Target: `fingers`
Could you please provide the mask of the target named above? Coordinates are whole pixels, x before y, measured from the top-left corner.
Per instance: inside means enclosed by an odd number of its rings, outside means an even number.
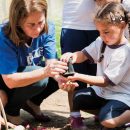
[[[60,59],[60,60],[64,62],[68,62],[70,58],[71,58],[73,53],[68,52],[68,53],[63,54]]]
[[[65,91],[69,92],[70,91],[74,91],[75,88],[78,87],[78,83],[76,82],[72,82],[69,80],[67,80],[69,79],[62,76],[60,76],[60,78],[58,80],[59,88]]]
[[[10,128],[15,128],[17,126],[9,122],[7,123]]]
[[[73,91],[74,91],[75,88],[78,87],[78,83],[69,81],[65,83],[64,83],[60,86],[60,90],[61,89],[68,92]]]
[[[67,63],[62,61],[57,61],[53,64],[58,64],[63,66],[67,66]]]
[[[67,63],[66,62],[58,61],[54,64],[55,68],[59,68],[57,69],[65,71],[64,70],[66,71],[68,68]]]
[[[67,63],[60,61],[58,61],[50,65],[50,71],[53,73],[60,74],[65,73],[68,68]]]
[[[67,65],[68,64],[61,61],[56,61],[54,62],[53,62],[49,64],[48,63],[46,67],[44,67],[44,72],[47,77],[55,77],[53,76],[58,75],[64,73],[65,73],[68,68]]]

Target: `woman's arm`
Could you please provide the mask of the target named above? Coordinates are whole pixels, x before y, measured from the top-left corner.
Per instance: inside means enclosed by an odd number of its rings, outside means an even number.
[[[35,70],[28,72],[19,72],[11,74],[4,75],[4,73],[2,76],[5,83],[10,89],[19,87],[23,87],[29,85],[45,78],[50,77],[55,77],[53,76],[60,74],[58,73],[63,73],[68,69],[67,65],[68,64],[60,61],[56,61],[54,62],[49,64],[48,63],[46,67]]]
[[[47,77],[47,75],[45,69],[46,68],[42,68],[40,69],[34,70],[30,72],[22,72],[5,75],[2,75],[2,77],[5,83],[10,89],[19,87],[23,87],[29,85],[38,81]]]

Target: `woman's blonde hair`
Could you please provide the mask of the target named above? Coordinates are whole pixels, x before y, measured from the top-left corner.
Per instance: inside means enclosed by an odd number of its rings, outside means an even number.
[[[9,21],[7,25],[5,26],[4,31],[7,36],[17,45],[20,45],[18,44],[26,42],[27,37],[24,33],[20,26],[21,26],[20,24],[22,20],[26,19],[31,12],[39,11],[44,13],[45,15],[45,19],[46,19],[44,28],[42,32],[42,33],[46,32],[46,33],[48,32],[47,17],[47,4],[46,0],[12,0],[10,7],[9,17]]]

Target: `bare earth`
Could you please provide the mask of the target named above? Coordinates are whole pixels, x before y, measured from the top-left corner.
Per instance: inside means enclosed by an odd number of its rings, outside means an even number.
[[[51,117],[52,121],[48,123],[42,123],[36,122],[30,114],[22,110],[21,111],[21,115],[23,118],[28,120],[31,121],[34,126],[37,126],[37,130],[38,130],[38,128],[42,126],[42,127],[46,127],[47,129],[48,130],[71,130],[68,126],[69,109],[67,97],[67,93],[61,90],[59,90],[56,92],[46,99],[45,99],[41,105],[41,108],[45,114]],[[85,124],[88,126],[89,130],[98,130],[100,129],[100,125],[99,124],[94,122],[93,115],[87,114],[89,113],[81,112],[83,117],[85,117]]]

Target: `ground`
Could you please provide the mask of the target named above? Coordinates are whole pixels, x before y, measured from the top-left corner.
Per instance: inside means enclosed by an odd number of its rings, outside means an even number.
[[[25,119],[27,119],[32,122],[32,124],[39,127],[42,126],[47,128],[47,130],[70,130],[70,128],[66,128],[67,123],[69,115],[69,109],[67,97],[67,93],[66,92],[62,90],[59,90],[56,92],[46,99],[45,99],[41,105],[41,109],[42,109],[44,113],[52,118],[52,121],[48,123],[41,123],[35,122],[35,121],[32,116],[28,113],[22,110],[21,111],[21,116]],[[93,117],[94,116],[87,113],[83,112],[82,111],[82,116],[85,117],[85,122],[89,129],[90,130],[99,130],[100,128],[99,124],[94,122]],[[36,129],[38,130],[38,128]]]

